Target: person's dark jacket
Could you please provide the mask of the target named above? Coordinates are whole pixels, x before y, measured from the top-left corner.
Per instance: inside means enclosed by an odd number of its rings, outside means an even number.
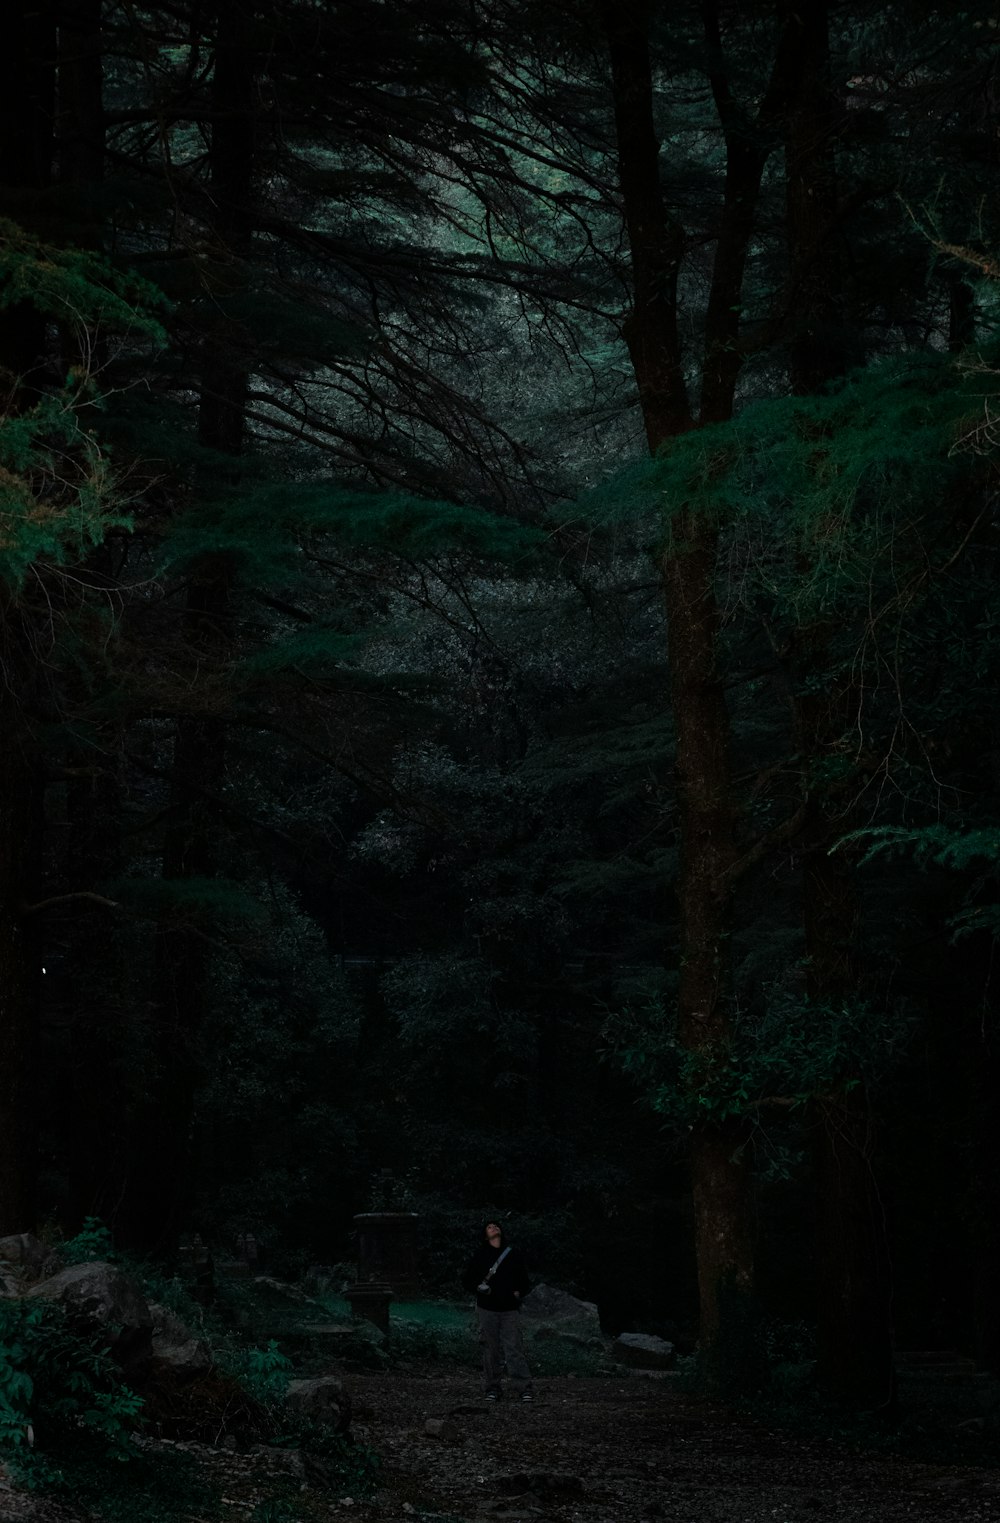
[[[494,1249],[487,1241],[475,1251],[462,1276],[462,1283],[466,1290],[476,1294],[477,1306],[486,1310],[501,1311],[519,1310],[521,1299],[531,1290],[523,1255],[513,1246],[490,1280],[488,1293],[480,1292],[478,1288],[492,1266],[500,1257],[506,1245]]]

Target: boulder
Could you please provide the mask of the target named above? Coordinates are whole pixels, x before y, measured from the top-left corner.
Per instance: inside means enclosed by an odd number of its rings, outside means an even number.
[[[585,1350],[603,1351],[605,1347],[605,1339],[600,1336],[556,1329],[551,1331],[554,1341]]]
[[[0,1238],[0,1261],[29,1271],[40,1269],[48,1256],[48,1252],[42,1243],[30,1233],[26,1233],[10,1235]]]
[[[618,1362],[635,1368],[660,1370],[670,1368],[674,1361],[674,1344],[655,1336],[633,1333],[623,1333],[614,1341],[613,1352]]]
[[[563,1323],[567,1322],[592,1324],[595,1333],[599,1333],[599,1317],[597,1304],[581,1300],[560,1289],[539,1283],[524,1299],[521,1306],[522,1314],[530,1318],[548,1323]]]
[[[27,1291],[28,1298],[44,1299],[62,1305],[73,1322],[98,1332],[112,1356],[127,1374],[134,1374],[148,1364],[152,1346],[153,1318],[149,1306],[136,1283],[115,1265],[104,1261],[93,1261],[67,1267]]]
[[[335,1433],[345,1433],[350,1426],[352,1409],[351,1398],[340,1380],[332,1376],[291,1381],[286,1392],[286,1406],[291,1413],[329,1427]]]
[[[214,1364],[207,1342],[198,1336],[171,1309],[151,1302],[149,1308],[152,1318],[152,1355],[154,1367],[166,1368],[182,1380],[194,1379],[208,1372]]]

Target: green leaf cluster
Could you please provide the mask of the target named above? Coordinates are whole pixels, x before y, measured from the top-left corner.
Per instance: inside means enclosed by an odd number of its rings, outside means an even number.
[[[241,1344],[221,1345],[218,1350],[218,1361],[221,1368],[235,1379],[262,1407],[272,1412],[282,1404],[293,1370],[292,1361],[280,1351],[275,1340],[269,1340],[264,1347],[248,1346]]]
[[[107,1261],[115,1257],[111,1235],[108,1229],[98,1218],[92,1216],[86,1218],[80,1231],[59,1245],[59,1257],[67,1264],[72,1265],[95,1260]]]
[[[0,1452],[29,1486],[48,1486],[62,1482],[62,1466],[98,1450],[108,1459],[126,1462],[132,1455],[131,1438],[143,1403],[120,1379],[120,1373],[108,1354],[94,1347],[71,1327],[62,1308],[52,1303],[17,1298],[0,1301]]]
[[[681,1044],[673,1015],[655,1000],[640,1008],[628,1008],[608,1020],[604,1033],[623,1068],[638,1080],[647,1103],[675,1126],[690,1126],[701,1120],[758,1116],[769,1107],[796,1109],[815,1097],[880,1081],[912,1028],[911,1014],[903,1008],[877,1008],[862,999],[825,1003],[795,996],[775,988],[759,1011],[738,1015],[727,1042],[710,1043],[693,1050]]]

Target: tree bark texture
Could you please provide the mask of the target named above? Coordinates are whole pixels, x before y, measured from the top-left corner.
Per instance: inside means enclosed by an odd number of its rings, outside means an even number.
[[[824,0],[815,0],[808,5],[789,4],[789,24],[799,32],[801,64],[796,95],[789,112],[785,140],[786,199],[789,261],[788,316],[791,333],[789,356],[792,391],[800,395],[815,393],[848,369],[851,356],[844,291],[843,264],[837,231],[838,192],[835,148],[841,107],[833,92],[830,76],[828,7]]]
[[[681,837],[678,1025],[681,1042],[695,1053],[725,1043],[729,1030],[727,944],[730,871],[735,853],[729,782],[729,720],[717,667],[716,534],[710,525],[682,506],[673,516],[670,544],[661,561],[667,612],[671,698],[677,739],[677,787]],[[633,271],[633,306],[626,331],[650,451],[654,453],[693,424],[684,376],[677,307],[677,278],[683,251],[683,230],[669,215],[660,188],[646,4],[632,2],[601,7],[611,66],[620,182]],[[691,1144],[702,1341],[708,1347],[719,1333],[721,1300],[728,1285],[748,1295],[752,1287],[753,1233],[750,1172],[739,1125],[703,1122],[692,1131]]]
[[[817,1297],[819,1370],[828,1392],[845,1402],[884,1407],[894,1399],[889,1260],[884,1216],[874,1169],[875,1125],[863,1077],[848,1064],[813,1108],[814,1164],[817,1199]],[[797,325],[789,349],[791,390],[800,396],[813,393],[845,373],[849,355],[841,263],[836,236],[838,189],[835,155],[839,109],[830,80],[827,5],[793,7],[792,24],[800,30],[802,67],[785,143],[790,288]],[[809,998],[816,1007],[835,1006],[860,997],[860,982],[856,956],[859,912],[856,881],[849,856],[830,847],[853,826],[850,801],[812,785],[807,796],[801,841],[803,869],[803,924]],[[798,745],[808,767],[833,758],[840,762],[858,696],[851,678],[835,674],[834,630],[821,624],[800,633],[800,693],[795,702]],[[816,679],[827,672],[825,691]]]

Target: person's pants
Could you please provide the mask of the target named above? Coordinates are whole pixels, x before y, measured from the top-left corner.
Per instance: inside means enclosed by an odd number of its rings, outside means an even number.
[[[522,1390],[530,1386],[531,1374],[523,1351],[519,1311],[494,1311],[478,1308],[479,1340],[483,1349],[483,1369],[485,1390],[499,1390],[504,1366],[511,1381]]]

